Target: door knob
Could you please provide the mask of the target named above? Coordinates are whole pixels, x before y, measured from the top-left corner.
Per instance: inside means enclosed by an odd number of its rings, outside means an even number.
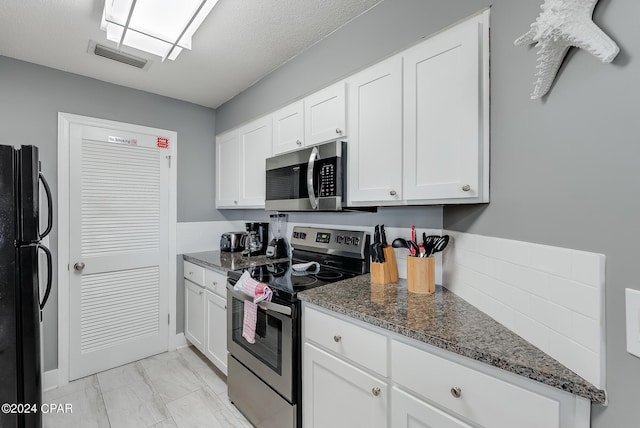
[[[78,262],[74,264],[74,270],[81,272],[85,267],[85,263],[83,262]]]

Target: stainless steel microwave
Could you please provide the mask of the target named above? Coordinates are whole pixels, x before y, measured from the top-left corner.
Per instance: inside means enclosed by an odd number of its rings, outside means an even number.
[[[292,152],[279,155],[266,159],[266,192],[265,209],[280,211],[339,211],[343,209],[346,196],[346,141],[333,141]]]

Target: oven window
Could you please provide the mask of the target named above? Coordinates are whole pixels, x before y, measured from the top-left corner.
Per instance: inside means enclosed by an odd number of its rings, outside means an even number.
[[[258,308],[256,326],[255,343],[251,344],[242,336],[243,323],[244,319],[244,302],[237,299],[233,298],[232,319],[232,340],[263,363],[269,367],[279,375],[281,375],[282,369],[282,321],[275,317],[269,315],[267,311]]]

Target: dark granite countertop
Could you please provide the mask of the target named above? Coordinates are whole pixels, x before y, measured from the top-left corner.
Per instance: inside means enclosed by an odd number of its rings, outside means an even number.
[[[408,293],[405,281],[384,285],[371,284],[369,274],[302,292],[297,295],[304,301],[434,346],[540,382],[599,403],[605,403],[605,392],[597,388],[507,328],[445,288],[438,286],[435,294],[431,295]]]
[[[263,255],[250,257],[244,256],[239,252],[223,252],[217,250],[194,253],[184,254],[183,259],[203,267],[225,272],[233,270],[254,266],[263,265],[270,263],[288,260],[287,258],[281,259],[270,259]]]

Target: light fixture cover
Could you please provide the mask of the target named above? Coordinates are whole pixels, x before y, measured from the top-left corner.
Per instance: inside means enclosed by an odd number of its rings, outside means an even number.
[[[105,0],[101,27],[107,34],[107,39],[117,43],[119,48],[122,44],[160,56],[163,61],[168,58],[174,61],[183,48],[191,49],[191,39],[195,32],[215,5],[218,0]]]

